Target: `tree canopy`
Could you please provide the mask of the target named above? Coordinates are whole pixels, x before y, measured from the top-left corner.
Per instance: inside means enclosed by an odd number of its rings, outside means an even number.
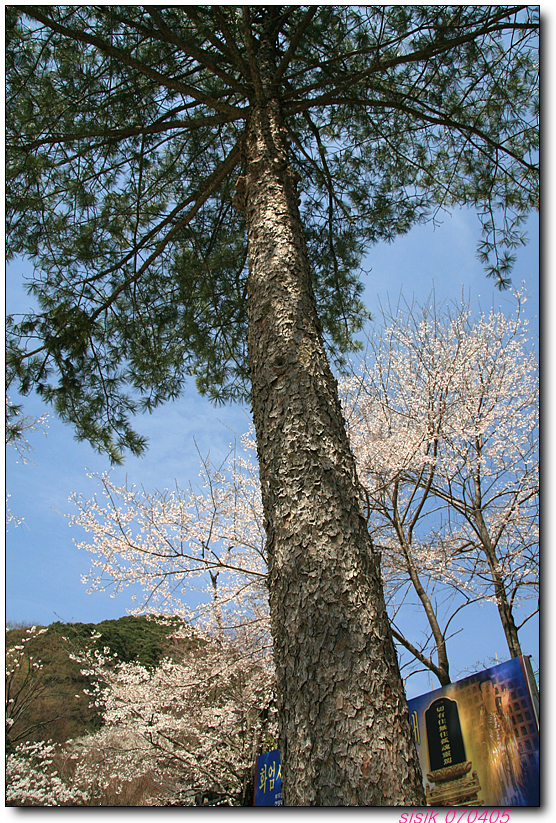
[[[253,650],[250,630],[232,640],[200,633],[178,619],[160,616],[149,618],[126,617],[93,625],[56,623],[46,628],[13,629],[6,634],[6,800],[11,806],[145,806],[252,805],[255,757],[260,748],[275,748],[276,712],[271,656]]]
[[[365,317],[359,267],[364,250],[373,242],[391,239],[459,204],[476,208],[484,229],[479,254],[500,288],[507,285],[514,247],[523,241],[522,220],[538,203],[538,56],[538,6],[291,6],[257,7],[59,6],[7,6],[7,255],[31,258],[36,271],[28,286],[37,300],[37,312],[8,320],[8,377],[24,394],[35,388],[86,439],[118,461],[126,448],[138,454],[146,443],[132,428],[129,417],[179,395],[188,376],[216,402],[250,397],[247,339],[247,222],[241,208],[246,132],[252,113],[269,89],[281,108],[291,167],[299,179],[300,208],[319,317],[330,353],[341,363]],[[272,39],[277,57],[275,74],[263,84],[256,58],[264,37]]]

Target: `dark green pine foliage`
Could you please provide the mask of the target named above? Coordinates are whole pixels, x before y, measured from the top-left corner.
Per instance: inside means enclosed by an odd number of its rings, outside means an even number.
[[[359,264],[368,245],[407,232],[415,223],[438,219],[443,211],[462,204],[476,208],[485,230],[479,254],[500,287],[507,286],[513,248],[522,242],[521,222],[538,205],[537,54],[538,6],[174,6],[6,6],[7,244],[9,258],[26,256],[36,269],[28,286],[39,306],[35,314],[8,318],[7,377],[24,394],[35,389],[78,434],[118,462],[126,449],[139,454],[147,444],[131,427],[131,416],[179,396],[188,377],[215,402],[249,398],[250,387],[246,347],[247,250],[244,213],[232,204],[242,170],[245,130],[258,90],[254,63],[261,34],[271,32],[279,58],[273,88],[282,110],[293,168],[299,178],[300,204],[320,320],[330,356],[340,365],[364,319]]]

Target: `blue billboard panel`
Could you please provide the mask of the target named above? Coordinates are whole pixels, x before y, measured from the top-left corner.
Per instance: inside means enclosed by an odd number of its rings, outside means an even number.
[[[277,749],[258,756],[256,761],[255,782],[255,806],[282,806],[281,762],[279,752]]]
[[[519,657],[475,674],[447,686],[407,701],[424,779],[427,802],[430,806],[486,807],[539,806],[539,740],[536,698],[527,659]]]

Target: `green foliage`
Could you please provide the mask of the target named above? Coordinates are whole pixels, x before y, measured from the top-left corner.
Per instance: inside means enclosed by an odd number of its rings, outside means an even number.
[[[106,620],[96,624],[73,623],[69,624],[57,622],[50,625],[45,636],[54,635],[63,636],[73,645],[83,648],[91,644],[100,651],[107,647],[112,654],[116,654],[120,662],[136,662],[147,667],[156,666],[162,657],[168,653],[168,636],[183,622],[178,618],[168,618],[164,621],[150,619],[146,617],[127,616],[114,620]]]
[[[242,142],[257,95],[256,53],[262,41],[272,43],[277,70],[269,91],[278,100],[290,143],[290,163],[299,177],[301,209],[322,329],[332,356],[340,366],[365,318],[358,267],[367,245],[394,237],[458,204],[476,208],[485,231],[478,253],[500,288],[507,286],[514,248],[524,241],[521,226],[525,214],[538,206],[538,6],[276,6],[272,7],[8,6],[6,10],[6,157],[8,254],[30,257],[36,270],[28,287],[40,306],[34,315],[8,319],[7,376],[24,394],[35,388],[75,430],[118,463],[126,449],[139,454],[147,443],[131,429],[131,416],[179,396],[188,377],[215,402],[249,399],[249,367],[246,349],[247,303],[247,243],[244,217],[231,206],[235,181],[243,166]]]
[[[17,404],[7,403],[6,408],[5,431],[6,443],[13,445],[24,438],[25,424],[25,419],[22,415],[22,404]]]

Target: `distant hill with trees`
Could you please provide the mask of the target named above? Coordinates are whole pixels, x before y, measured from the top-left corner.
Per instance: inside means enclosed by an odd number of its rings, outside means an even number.
[[[94,731],[102,726],[101,711],[89,704],[82,692],[89,686],[89,678],[81,672],[82,664],[71,658],[74,654],[80,655],[87,650],[108,650],[121,662],[135,662],[147,667],[155,667],[164,656],[172,656],[172,643],[169,638],[182,622],[180,618],[167,618],[163,622],[144,616],[125,616],[115,620],[106,620],[99,623],[63,623],[59,621],[30,634],[27,626],[12,626],[6,630],[6,650],[17,650],[19,665],[12,667],[8,658],[6,681],[7,718],[14,721],[7,724],[6,741],[8,750],[19,741],[51,740],[62,743],[68,740]]]

